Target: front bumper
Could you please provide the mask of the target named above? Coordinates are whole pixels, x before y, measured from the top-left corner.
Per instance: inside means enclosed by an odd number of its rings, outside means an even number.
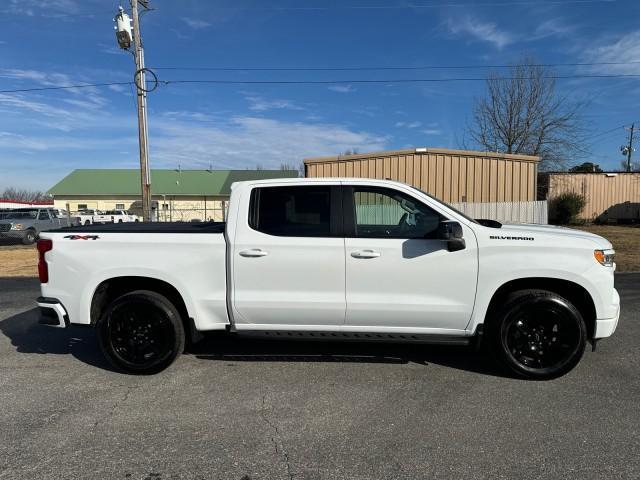
[[[69,324],[69,319],[65,307],[56,299],[42,297],[37,298],[37,304],[39,308],[40,312],[39,324],[46,325],[58,328],[66,328]]]
[[[594,334],[594,339],[605,338],[611,336],[616,330],[620,314],[620,298],[617,290],[613,289],[611,304],[612,309],[615,309],[615,316],[610,318],[596,319],[596,326]]]
[[[0,239],[5,238],[19,239],[23,239],[25,236],[26,230],[11,230],[4,232],[0,232]]]

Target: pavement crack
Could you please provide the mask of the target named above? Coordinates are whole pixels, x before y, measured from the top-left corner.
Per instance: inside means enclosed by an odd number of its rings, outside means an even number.
[[[293,480],[296,474],[292,473],[291,465],[288,453],[281,438],[279,429],[277,425],[266,416],[266,395],[263,395],[261,404],[260,415],[264,422],[273,430],[273,434],[270,439],[274,447],[275,454],[282,456],[286,466],[286,469],[289,480]]]
[[[93,423],[92,427],[95,428],[102,423],[112,418],[119,406],[126,402],[130,396],[133,391],[139,387],[139,385],[121,385],[126,387],[126,390],[123,396],[118,400],[114,402],[111,408],[107,414],[98,419]]]

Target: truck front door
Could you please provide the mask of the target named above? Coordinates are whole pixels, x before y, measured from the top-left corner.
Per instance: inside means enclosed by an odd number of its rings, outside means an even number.
[[[238,220],[231,250],[232,298],[235,325],[239,329],[283,329],[295,327],[312,330],[317,326],[343,325],[345,317],[345,268],[340,185],[336,182],[316,185],[292,185],[253,187],[248,198],[242,199],[238,212],[249,212],[249,218]]]
[[[473,232],[463,225],[467,248],[453,252],[448,251],[446,241],[437,239],[438,224],[446,217],[411,195],[396,189],[353,185],[344,187],[345,220],[346,284],[347,311],[345,325],[349,327],[360,327],[364,330],[380,327],[402,327],[434,329],[432,333],[452,333],[441,329],[464,330],[471,316],[475,297],[478,264],[477,246]]]

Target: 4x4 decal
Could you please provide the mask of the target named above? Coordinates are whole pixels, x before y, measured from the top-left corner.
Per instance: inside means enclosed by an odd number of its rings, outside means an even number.
[[[64,237],[64,238],[72,240],[96,240],[100,237],[97,235],[68,235]]]

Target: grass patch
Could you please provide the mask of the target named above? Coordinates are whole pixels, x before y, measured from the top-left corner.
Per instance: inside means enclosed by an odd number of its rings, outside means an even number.
[[[640,227],[626,226],[598,225],[585,225],[583,226],[574,226],[570,227],[581,230],[586,231],[602,236],[611,242],[616,252],[616,257],[617,271],[622,272],[640,272]]]
[[[0,247],[0,277],[38,277],[37,266],[38,261],[37,256],[37,251],[34,244],[30,246],[18,245],[4,245]]]

